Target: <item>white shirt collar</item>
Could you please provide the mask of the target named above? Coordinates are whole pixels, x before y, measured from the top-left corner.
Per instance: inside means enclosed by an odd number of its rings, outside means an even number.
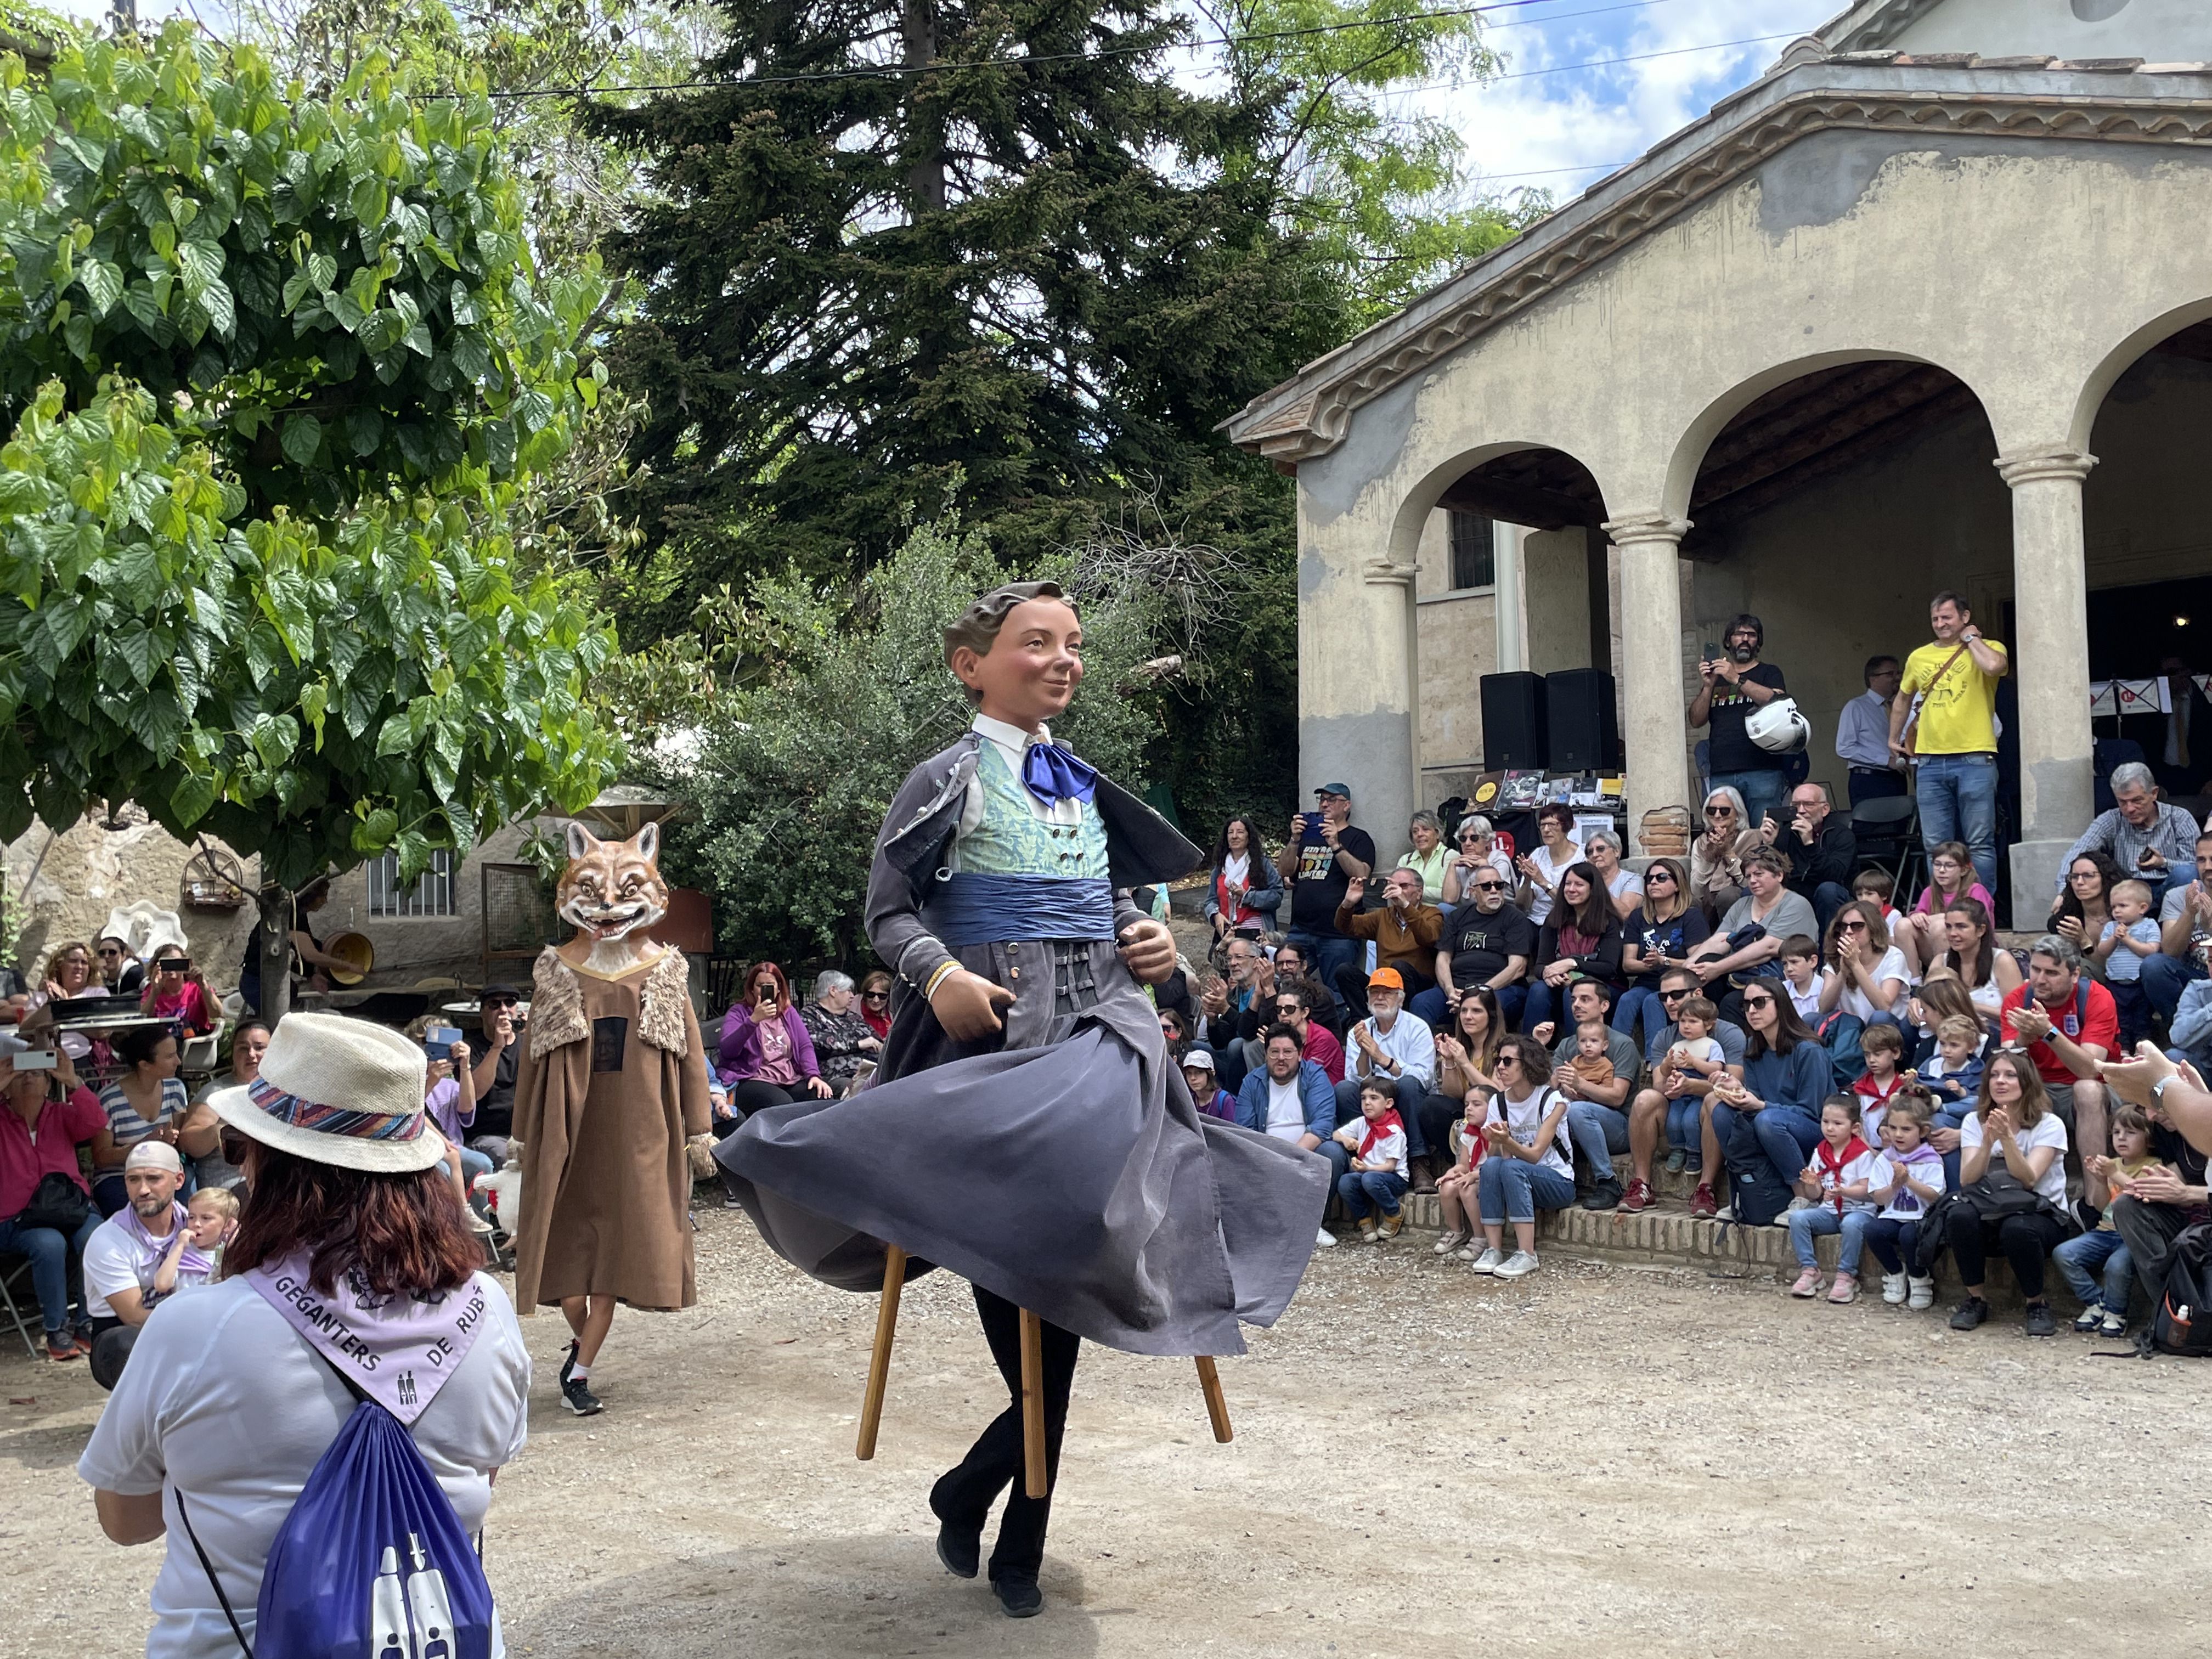
[[[1013,758],[1019,760],[1031,744],[1049,744],[1051,740],[1048,727],[1041,725],[1034,736],[1017,726],[979,714],[974,717],[971,729],[1009,752]]]

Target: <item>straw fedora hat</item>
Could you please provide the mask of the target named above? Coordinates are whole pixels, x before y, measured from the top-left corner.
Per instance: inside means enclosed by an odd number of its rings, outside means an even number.
[[[447,1145],[425,1111],[427,1060],[423,1050],[398,1032],[361,1019],[325,1013],[295,1012],[286,1015],[273,1033],[255,1082],[213,1092],[207,1103],[220,1119],[256,1141],[310,1161],[364,1171],[400,1173],[426,1170],[443,1160]]]

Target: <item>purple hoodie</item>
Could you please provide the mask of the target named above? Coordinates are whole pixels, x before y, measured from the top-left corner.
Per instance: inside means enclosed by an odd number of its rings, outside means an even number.
[[[726,1081],[738,1082],[757,1077],[763,1058],[757,1029],[749,1007],[737,1003],[726,1012],[718,1050],[720,1071]],[[819,1067],[811,1037],[795,1008],[787,1007],[780,1018],[790,1038],[793,1060],[801,1080],[818,1077]]]

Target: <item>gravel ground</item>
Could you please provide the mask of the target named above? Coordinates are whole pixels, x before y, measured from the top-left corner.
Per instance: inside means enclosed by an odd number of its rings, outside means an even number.
[[[2203,1398],[2212,1368],[2094,1359],[2085,1339],[2030,1341],[2010,1320],[1959,1338],[1936,1315],[1791,1303],[1776,1284],[1575,1262],[1560,1256],[1511,1287],[1438,1264],[1422,1241],[1322,1253],[1289,1316],[1222,1371],[1238,1437],[1213,1445],[1191,1366],[1087,1349],[1079,1376],[1038,1620],[1006,1621],[982,1586],[950,1579],[933,1561],[925,1492],[1001,1401],[962,1284],[936,1274],[908,1291],[879,1458],[861,1466],[850,1455],[874,1304],[813,1285],[771,1257],[738,1215],[702,1216],[700,1307],[678,1316],[623,1316],[595,1378],[610,1407],[598,1419],[567,1418],[552,1392],[560,1322],[526,1322],[538,1366],[532,1444],[501,1480],[486,1545],[514,1652],[671,1659],[790,1655],[1265,1655],[1652,1652],[1702,1655],[2187,1652],[2203,1644],[2212,1465]],[[17,1349],[0,1361],[0,1541],[11,1605],[0,1654],[96,1659],[138,1652],[156,1552],[106,1546],[72,1468],[100,1403],[83,1367],[33,1366]]]

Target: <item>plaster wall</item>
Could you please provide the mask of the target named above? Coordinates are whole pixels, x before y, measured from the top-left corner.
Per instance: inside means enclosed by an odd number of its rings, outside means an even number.
[[[1988,57],[2049,55],[2067,58],[2140,58],[2150,62],[2202,62],[2212,58],[2212,13],[2198,0],[1946,0],[1881,44],[1911,53],[1974,52]]]
[[[1438,791],[1426,775],[1441,770],[1480,772],[1483,743],[1479,692],[1480,678],[1495,671],[1497,658],[1497,599],[1494,588],[1449,590],[1449,514],[1432,512],[1420,541],[1416,609],[1419,765],[1425,775],[1415,804],[1431,805],[1452,790]]]
[[[1999,450],[2087,447],[2091,422],[2113,376],[2150,341],[2212,312],[2212,251],[2185,228],[2212,216],[2212,155],[2170,149],[1994,137],[1823,131],[1794,143],[1731,185],[1358,411],[1342,445],[1300,464],[1303,788],[1337,771],[1392,804],[1365,820],[1387,825],[1410,797],[1402,778],[1411,743],[1411,657],[1393,681],[1381,648],[1406,640],[1413,559],[1426,518],[1443,489],[1469,467],[1501,453],[1543,445],[1563,449],[1591,468],[1613,518],[1682,518],[1704,450],[1734,413],[1765,392],[1822,365],[1884,356],[1938,363],[1957,374],[1982,399]]]

